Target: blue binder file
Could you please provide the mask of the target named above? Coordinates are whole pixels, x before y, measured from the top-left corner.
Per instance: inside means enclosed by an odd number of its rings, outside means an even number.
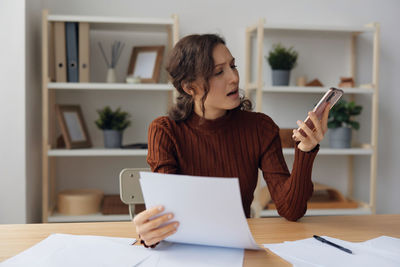
[[[67,22],[65,23],[66,31],[66,39],[67,61],[67,81],[70,82],[79,82],[78,57],[79,59],[78,50],[78,23],[72,22]]]

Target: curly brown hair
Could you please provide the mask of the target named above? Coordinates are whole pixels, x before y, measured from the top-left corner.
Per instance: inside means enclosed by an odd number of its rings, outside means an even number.
[[[182,84],[194,82],[199,78],[203,80],[204,94],[201,100],[201,108],[204,117],[205,111],[204,103],[207,97],[209,90],[209,80],[213,74],[214,66],[214,62],[212,54],[214,47],[218,44],[226,45],[222,37],[214,34],[206,34],[200,35],[196,34],[184,37],[177,43],[170,53],[166,69],[168,72],[174,86],[178,92],[176,103],[169,111],[169,116],[172,120],[177,121],[185,120],[192,114],[194,107],[194,101],[192,96],[184,91]],[[240,96],[240,105],[234,109],[249,110],[253,109],[251,101],[243,96]]]

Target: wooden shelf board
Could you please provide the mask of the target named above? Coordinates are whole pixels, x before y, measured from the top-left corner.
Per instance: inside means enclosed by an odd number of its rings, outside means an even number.
[[[48,222],[50,223],[63,222],[90,222],[121,221],[130,221],[130,216],[125,214],[119,215],[104,215],[100,213],[85,215],[65,215],[58,213],[53,213],[52,215],[48,217]]]
[[[48,151],[48,156],[55,157],[70,157],[91,156],[147,156],[147,149],[121,149],[115,148],[117,149],[94,148],[89,148],[87,149],[52,149]]]
[[[346,148],[342,149],[328,148],[323,148],[323,147],[319,149],[318,155],[372,155],[374,151],[370,148]],[[294,155],[294,148],[283,148],[283,154],[286,155]]]
[[[309,87],[289,86],[267,86],[263,88],[263,92],[276,93],[325,93],[331,87]],[[374,89],[368,88],[342,88],[345,94],[372,94],[374,93]]]
[[[360,205],[361,206],[355,209],[307,209],[305,216],[318,216],[337,215],[367,215],[372,214],[371,208],[365,203],[359,203]],[[279,217],[279,215],[276,210],[263,210],[259,213],[261,217]]]
[[[363,26],[359,27],[355,26],[356,27],[350,26],[341,26],[325,25],[327,26],[319,25],[299,25],[291,24],[293,25],[287,24],[267,24],[264,26],[264,30],[287,30],[292,31],[294,30],[299,31],[297,30],[304,31],[310,31],[331,32],[341,32],[345,33],[362,32],[370,32],[374,31],[374,29],[370,27]]]
[[[52,82],[48,84],[48,89],[65,90],[123,90],[134,90],[157,91],[173,91],[173,85],[168,83],[162,84],[146,84],[142,83],[140,84],[118,83],[60,83]]]
[[[54,22],[58,21],[65,22],[65,21],[72,22],[87,22],[92,24],[91,27],[93,29],[103,29],[107,30],[111,27],[118,29],[125,25],[132,26],[140,26],[138,25],[147,26],[171,26],[174,24],[174,20],[171,18],[154,18],[132,17],[121,17],[99,16],[90,16],[68,15],[48,15],[47,19],[50,22]]]

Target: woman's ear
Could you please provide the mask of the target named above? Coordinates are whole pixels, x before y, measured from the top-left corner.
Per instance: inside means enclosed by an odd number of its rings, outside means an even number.
[[[191,83],[187,82],[181,82],[181,85],[186,94],[193,96],[191,97],[194,97],[195,93],[195,92],[194,88],[193,88]]]

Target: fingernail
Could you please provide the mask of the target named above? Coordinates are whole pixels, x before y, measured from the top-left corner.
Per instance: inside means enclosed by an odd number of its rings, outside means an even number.
[[[165,208],[163,206],[159,206],[158,209],[160,211],[161,211]]]
[[[172,213],[171,215],[170,213],[168,216],[168,219],[172,219],[173,217]]]
[[[179,223],[175,223],[174,226],[176,229],[179,225]]]
[[[301,121],[299,120],[297,120],[297,124],[300,125],[301,123]]]

